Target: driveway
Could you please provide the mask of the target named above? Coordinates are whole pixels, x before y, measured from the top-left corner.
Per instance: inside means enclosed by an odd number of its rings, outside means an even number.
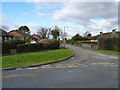
[[[71,45],[67,45],[66,47],[74,53],[74,57],[71,58],[65,61],[60,62],[48,65],[44,65],[39,67],[22,69],[7,71],[3,71],[3,88],[118,88],[118,56],[116,55],[111,55],[99,53],[87,48],[82,47],[78,47]]]

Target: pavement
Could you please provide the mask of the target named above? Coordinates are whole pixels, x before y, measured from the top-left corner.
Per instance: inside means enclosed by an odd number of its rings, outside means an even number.
[[[3,71],[2,75],[3,83],[2,81],[3,87],[4,88],[118,88],[118,56],[116,55],[104,54],[99,52],[95,52],[94,50],[87,48],[82,47],[78,47],[71,45],[66,45],[66,47],[74,53],[74,57],[71,58],[67,60],[60,62],[47,65],[43,65],[39,67],[20,69],[20,68],[16,70]]]

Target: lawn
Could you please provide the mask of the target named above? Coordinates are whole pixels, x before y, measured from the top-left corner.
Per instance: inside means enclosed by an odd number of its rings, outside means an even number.
[[[120,52],[116,52],[107,50],[97,50],[95,51],[105,53],[109,54],[113,54],[120,55]]]
[[[70,51],[66,49],[59,49],[61,50],[46,51],[42,52],[38,52],[25,54],[17,55],[7,56],[3,56],[2,59],[2,68],[19,67],[33,65],[41,64],[45,63],[52,62],[64,59],[73,55],[74,54]]]

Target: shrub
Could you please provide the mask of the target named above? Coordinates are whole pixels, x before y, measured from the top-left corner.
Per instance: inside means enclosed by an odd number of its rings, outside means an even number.
[[[29,43],[31,42],[30,37],[31,36],[27,36],[25,39],[26,43],[30,44]]]
[[[60,47],[60,42],[58,40],[54,39],[45,39],[41,40],[38,42],[43,44],[43,49],[59,49]]]
[[[7,44],[9,44],[11,49],[16,49],[17,47],[17,45],[22,44],[24,44],[26,42],[22,40],[8,40],[10,41],[5,41],[9,43]]]
[[[33,44],[21,44],[17,46],[17,52],[31,52],[38,51],[42,50],[42,44],[40,43],[35,43]]]
[[[116,51],[120,51],[120,37],[110,37],[108,38],[100,38],[99,41],[98,45],[99,49],[107,50]]]
[[[2,54],[10,54],[10,46],[8,42],[2,42]]]
[[[81,41],[81,43],[88,44],[97,45],[97,42],[91,41]]]
[[[75,44],[75,41],[73,40],[66,40],[67,45],[68,44],[73,44],[71,45]]]
[[[58,49],[59,47],[59,41],[57,40],[52,40],[46,39],[48,40],[44,39],[46,40],[42,40],[38,43],[28,44],[21,44],[17,46],[17,52],[30,52],[43,50],[52,49]]]

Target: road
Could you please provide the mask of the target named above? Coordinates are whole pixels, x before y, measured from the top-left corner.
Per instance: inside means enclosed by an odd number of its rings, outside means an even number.
[[[99,53],[87,48],[72,46],[74,45],[67,45],[66,47],[74,53],[74,57],[71,58],[65,61],[60,62],[48,65],[44,65],[39,67],[30,68],[13,70],[9,71],[3,71],[3,88],[117,88],[118,86],[118,56],[116,55],[111,55]]]

